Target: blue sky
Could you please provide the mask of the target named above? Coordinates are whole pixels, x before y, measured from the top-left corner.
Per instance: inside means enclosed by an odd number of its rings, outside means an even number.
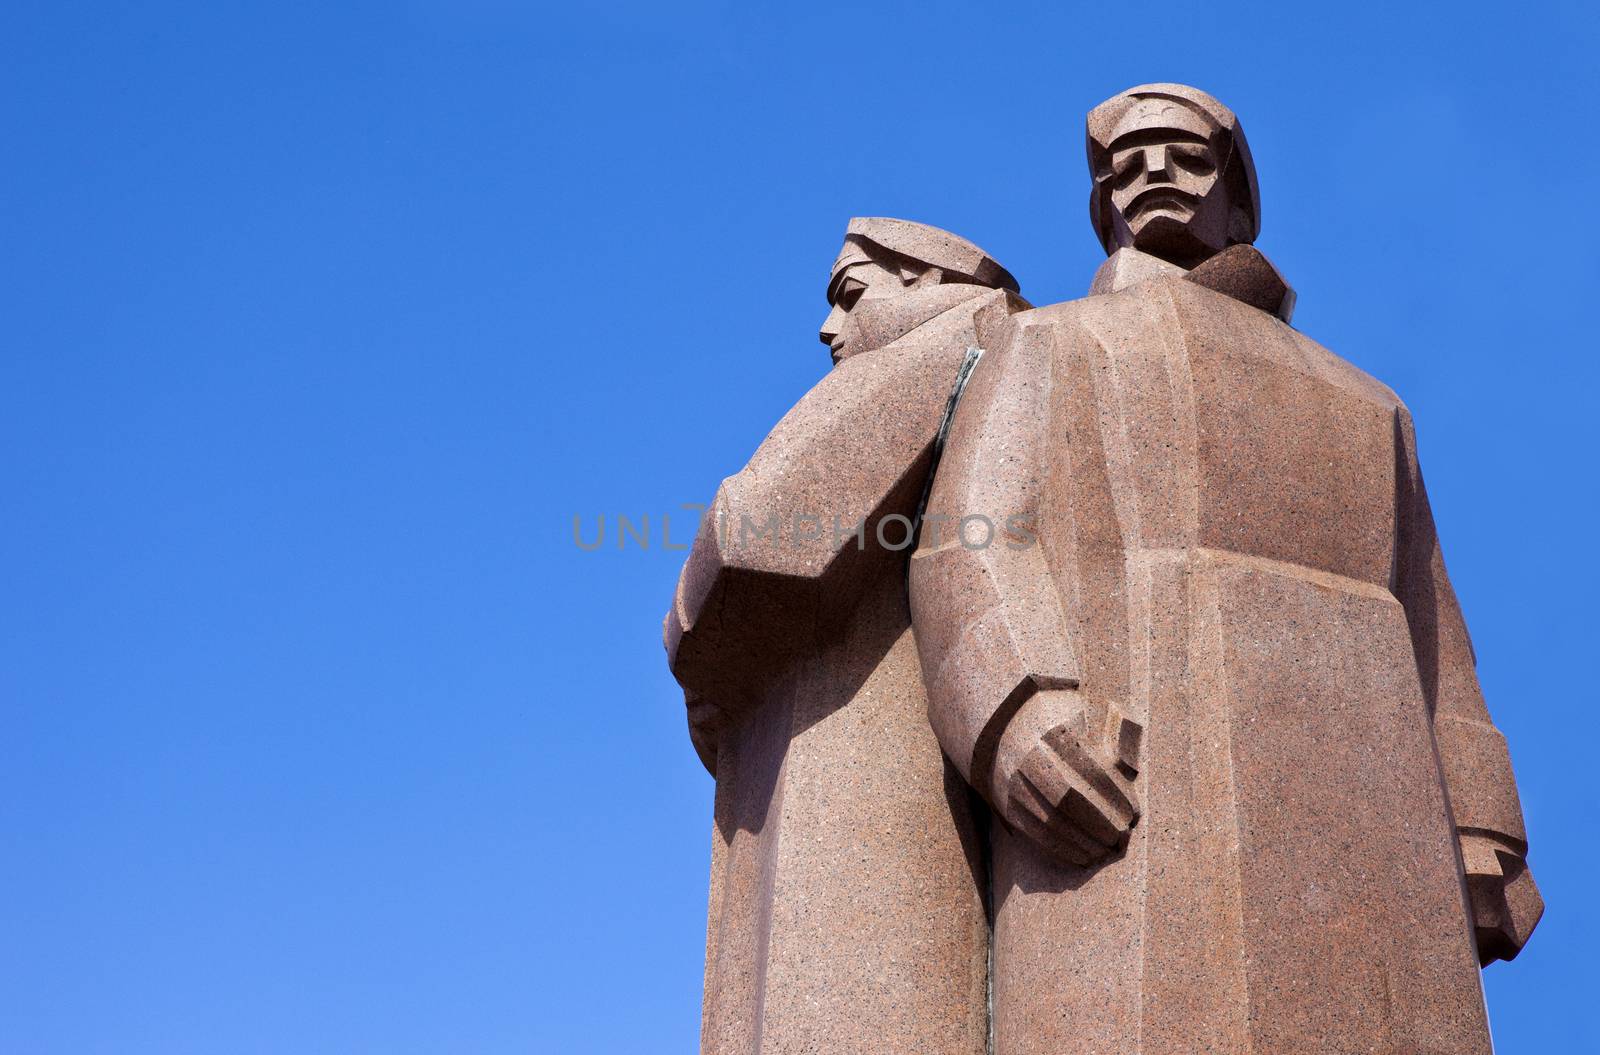
[[[0,15],[0,297],[1,539],[0,690],[0,1051],[21,1053],[694,1052],[697,1041],[711,784],[691,751],[658,636],[681,553],[575,549],[572,516],[659,515],[706,498],[829,364],[817,339],[827,270],[851,214],[905,216],[961,232],[993,252],[1036,304],[1081,296],[1100,254],[1087,220],[1081,120],[1088,106],[1135,82],[1178,79],[1209,89],[1242,115],[1261,175],[1264,249],[1299,290],[1299,328],[1393,386],[1416,413],[1424,467],[1493,713],[1511,741],[1548,914],[1528,951],[1484,976],[1501,1055],[1599,1048],[1595,677],[1595,288],[1600,274],[1595,15],[1583,5],[1458,5],[1448,18],[1391,4],[1086,6],[913,4],[534,7],[502,0],[258,4],[13,2]]]

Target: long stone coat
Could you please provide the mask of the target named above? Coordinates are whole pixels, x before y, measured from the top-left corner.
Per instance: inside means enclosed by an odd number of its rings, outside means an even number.
[[[1143,813],[1124,852],[1096,868],[1058,866],[1001,824],[993,826],[993,1024],[997,1055],[1267,1053],[1487,1053],[1491,1051],[1459,845],[1490,846],[1508,870],[1524,936],[1538,912],[1537,894],[1519,864],[1527,846],[1505,742],[1487,717],[1462,616],[1447,579],[1418,466],[1411,416],[1391,390],[1260,308],[1174,272],[1083,299],[996,318],[978,332],[986,354],[959,406],[928,513],[1031,516],[1037,544],[924,546],[912,560],[911,604],[935,731],[947,754],[976,787],[986,788],[995,732],[1031,685],[1077,685],[1085,698],[1143,728],[1136,783]],[[1217,287],[1249,291],[1277,275],[1255,251],[1240,246]]]
[[[918,296],[941,310],[894,342],[846,359],[777,424],[744,469],[723,483],[687,561],[665,629],[668,658],[696,716],[714,712],[716,729],[694,733],[702,758],[716,779],[702,1043],[703,1055],[804,1052],[984,1055],[987,1033],[986,873],[971,793],[945,761],[930,728],[907,600],[907,531],[926,486],[937,431],[978,318],[1001,317],[1027,305],[1011,293],[952,283]]]

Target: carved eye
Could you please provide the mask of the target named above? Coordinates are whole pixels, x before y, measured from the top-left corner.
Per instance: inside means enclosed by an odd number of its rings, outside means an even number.
[[[1201,147],[1179,146],[1172,148],[1171,156],[1174,163],[1185,170],[1193,174],[1202,176],[1207,175],[1214,171],[1215,166],[1205,150]]]
[[[1123,153],[1114,160],[1113,167],[1114,185],[1119,189],[1128,186],[1139,176],[1143,169],[1142,158],[1142,152],[1138,150],[1131,150]]]
[[[836,298],[836,304],[847,312],[852,310],[866,288],[866,284],[857,279],[847,277],[841,285]]]

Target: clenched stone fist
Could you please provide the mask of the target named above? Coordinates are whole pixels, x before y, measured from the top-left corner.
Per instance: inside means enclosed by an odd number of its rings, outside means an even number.
[[[991,802],[1007,824],[1034,840],[1046,853],[1060,861],[1077,866],[1093,865],[1126,844],[1128,833],[1139,817],[1134,788],[1140,727],[1113,715],[1100,719],[1077,689],[1048,689],[1037,692],[1023,704],[1002,735],[996,758]]]

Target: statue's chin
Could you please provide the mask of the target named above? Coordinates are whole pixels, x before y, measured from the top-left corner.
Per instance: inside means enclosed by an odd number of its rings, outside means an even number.
[[[1151,214],[1141,220],[1133,233],[1132,247],[1184,267],[1192,267],[1218,252],[1218,247],[1212,246],[1197,235],[1190,216],[1180,216],[1163,211]]]

